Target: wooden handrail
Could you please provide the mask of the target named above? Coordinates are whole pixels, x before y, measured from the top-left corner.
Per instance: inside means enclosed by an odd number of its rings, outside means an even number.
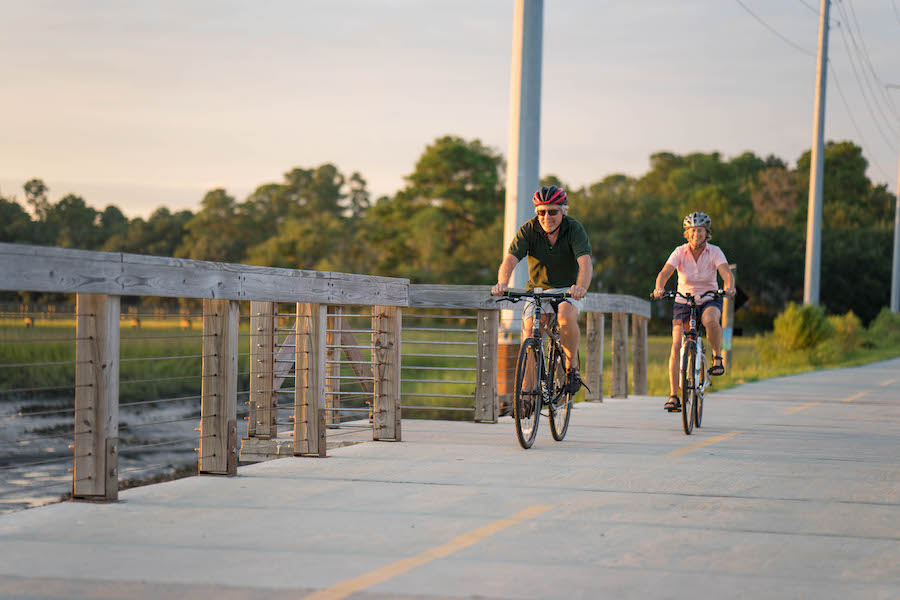
[[[409,279],[329,272],[311,271],[149,256],[0,243],[0,290],[66,293],[82,293],[254,301],[407,306]]]
[[[513,309],[518,305],[508,302],[499,301],[490,295],[491,285],[450,285],[410,284],[408,307],[474,309]],[[584,298],[584,311],[602,313],[626,313],[650,318],[650,302],[633,296],[590,292]]]
[[[372,391],[373,440],[402,440],[400,413],[400,350],[403,307],[478,311],[474,421],[496,422],[499,415],[497,379],[499,309],[520,309],[521,305],[495,301],[488,285],[411,285],[407,279],[342,273],[309,271],[172,258],[0,243],[0,290],[77,294],[80,313],[91,316],[77,321],[78,353],[78,359],[86,364],[110,366],[100,379],[95,369],[79,369],[77,376],[82,392],[75,402],[89,407],[104,423],[88,423],[94,436],[82,435],[76,442],[76,456],[93,458],[75,463],[83,481],[73,489],[76,497],[116,500],[117,494],[119,295],[202,299],[204,303],[203,380],[199,468],[203,473],[233,475],[237,468],[236,439],[238,301],[251,301],[252,349],[249,437],[270,440],[275,455],[326,455],[326,426],[341,422],[339,418],[326,422],[324,412],[341,404],[325,405],[328,306],[355,305],[373,307],[373,343],[375,351],[368,390]],[[646,390],[646,321],[650,316],[650,302],[635,297],[617,294],[588,293],[583,306],[589,317],[586,379],[597,387],[591,399],[602,399],[603,313],[613,314],[613,396],[627,395],[627,318],[631,315],[636,352],[633,357],[636,394]],[[292,355],[295,366],[294,436],[289,449],[277,439],[276,394],[291,365],[282,358]],[[277,302],[297,305],[295,330],[276,352]],[[89,300],[95,303],[90,310],[83,308]]]

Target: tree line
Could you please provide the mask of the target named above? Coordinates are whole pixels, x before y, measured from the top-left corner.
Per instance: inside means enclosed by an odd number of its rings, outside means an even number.
[[[283,267],[405,277],[416,283],[493,284],[503,251],[505,161],[500,153],[476,140],[444,135],[426,147],[399,192],[373,200],[361,173],[347,175],[332,163],[287,171],[282,182],[261,184],[241,202],[222,188],[207,191],[197,212],[159,208],[147,218],[128,219],[115,205],[97,211],[73,193],[51,203],[47,186],[38,178],[24,184],[24,201],[0,195],[0,241]],[[544,177],[541,183],[563,186],[570,197],[570,215],[583,223],[593,244],[594,275],[590,290],[646,297],[660,268],[673,248],[682,243],[682,216],[696,210],[708,213],[713,221],[713,240],[737,267],[737,283],[750,299],[740,312],[741,324],[752,330],[770,328],[773,318],[791,301],[802,301],[810,151],[799,156],[795,168],[776,156],[759,157],[750,151],[726,160],[719,152],[680,155],[666,151],[651,155],[649,171],[638,177],[613,173],[588,186],[574,188],[554,174]],[[825,152],[821,300],[829,312],[842,314],[851,309],[867,323],[889,302],[894,199],[885,185],[873,185],[866,175],[867,163],[860,147],[850,142],[827,142]]]

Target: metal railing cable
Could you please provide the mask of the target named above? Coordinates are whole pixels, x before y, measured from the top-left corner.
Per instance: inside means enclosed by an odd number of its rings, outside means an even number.
[[[449,315],[440,309],[418,309],[404,311],[402,320],[401,383],[401,409],[417,412],[446,411],[453,413],[474,412],[476,379],[465,379],[465,374],[477,372],[476,363],[480,349],[477,336],[479,332],[478,328],[473,328],[470,322],[478,319],[476,315],[456,311]],[[435,376],[440,374],[451,375],[445,380]],[[461,353],[462,349],[472,349],[472,354]],[[435,400],[433,405],[420,402],[424,400]]]

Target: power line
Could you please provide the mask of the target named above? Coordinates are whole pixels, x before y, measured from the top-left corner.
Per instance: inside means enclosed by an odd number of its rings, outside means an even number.
[[[828,59],[828,66],[831,71],[833,80],[844,105],[848,115],[861,141],[863,147],[870,147],[865,138],[855,118],[845,95],[840,85],[835,68],[831,59]],[[746,6],[742,0],[735,0],[740,6],[758,22],[771,32],[793,48],[809,56],[815,57],[816,55],[797,44],[783,35],[765,21]],[[868,98],[865,94],[864,89],[858,75],[855,64],[851,58],[851,65],[852,67],[867,107],[879,133],[889,146],[894,150],[894,147],[885,135],[884,131],[879,125],[874,113],[869,104]],[[840,26],[840,20],[834,24],[840,31],[848,50],[848,57],[852,49],[847,43],[845,35],[843,32],[844,28]],[[889,179],[881,165],[873,157],[870,161],[881,173],[887,179]],[[900,87],[886,84],[882,84],[885,90],[890,87]],[[855,42],[851,25],[850,36]],[[811,7],[802,0],[799,0],[810,9]],[[845,14],[844,18],[849,24],[850,20]],[[870,67],[874,74],[874,68]],[[815,11],[817,15],[820,11]],[[879,81],[876,74],[876,79]]]
[[[849,32],[852,39],[857,50],[861,55],[860,64],[868,67],[868,69],[875,81],[876,85],[872,86],[880,91],[882,95],[882,101],[890,108],[894,108],[890,100],[884,87],[884,83],[878,75],[871,60],[859,22],[856,17],[855,11],[850,0],[845,0],[851,17],[847,22],[850,23]],[[876,105],[887,123],[891,121],[882,111],[879,103],[877,94],[869,88],[876,101]],[[846,12],[842,7],[843,2],[839,2],[839,10],[844,13],[846,19]],[[855,37],[853,31],[854,25],[856,29],[856,35]],[[856,37],[860,38],[859,39],[859,45],[856,44]],[[900,120],[900,115],[895,115],[899,122]],[[869,83],[868,76],[865,82]]]
[[[797,0],[806,7],[817,16],[819,15],[819,9],[815,8],[815,7],[809,4],[804,0]]]
[[[786,37],[779,32],[762,19],[751,10],[740,0],[735,0],[743,9],[762,25],[786,43],[801,52],[814,58],[817,56],[812,52],[802,47]]]
[[[852,48],[848,42],[842,29],[841,34],[848,51],[848,56],[854,76],[855,77],[863,99],[867,109],[872,118],[873,122],[885,141],[889,146],[894,147],[884,134],[870,102],[868,95],[862,81],[864,78],[868,87],[868,79],[865,79],[865,71],[863,71],[862,80],[856,65],[853,56]],[[860,63],[860,68],[864,69],[862,56],[857,55],[857,59]],[[853,44],[858,48],[854,39],[852,29],[848,28]],[[880,106],[876,101],[876,106],[881,112],[883,118],[889,123]],[[897,135],[892,129],[891,134]],[[869,87],[869,93],[871,93],[871,87]]]
[[[838,80],[837,73],[829,59],[829,66],[835,86],[842,100],[849,117],[855,128],[863,146],[869,146],[858,124],[855,119]],[[890,179],[886,172],[878,162],[873,157],[870,162],[876,166],[886,180]]]

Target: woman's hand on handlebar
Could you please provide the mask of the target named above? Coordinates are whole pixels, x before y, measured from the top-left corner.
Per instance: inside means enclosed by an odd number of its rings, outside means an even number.
[[[502,296],[506,294],[509,290],[508,284],[504,283],[497,283],[492,287],[491,294],[494,296]]]
[[[656,298],[660,298],[665,294],[666,290],[662,288],[655,288],[651,294],[651,297]]]
[[[732,298],[735,297],[736,291],[737,290],[733,287],[726,287],[724,290],[724,294]]]

